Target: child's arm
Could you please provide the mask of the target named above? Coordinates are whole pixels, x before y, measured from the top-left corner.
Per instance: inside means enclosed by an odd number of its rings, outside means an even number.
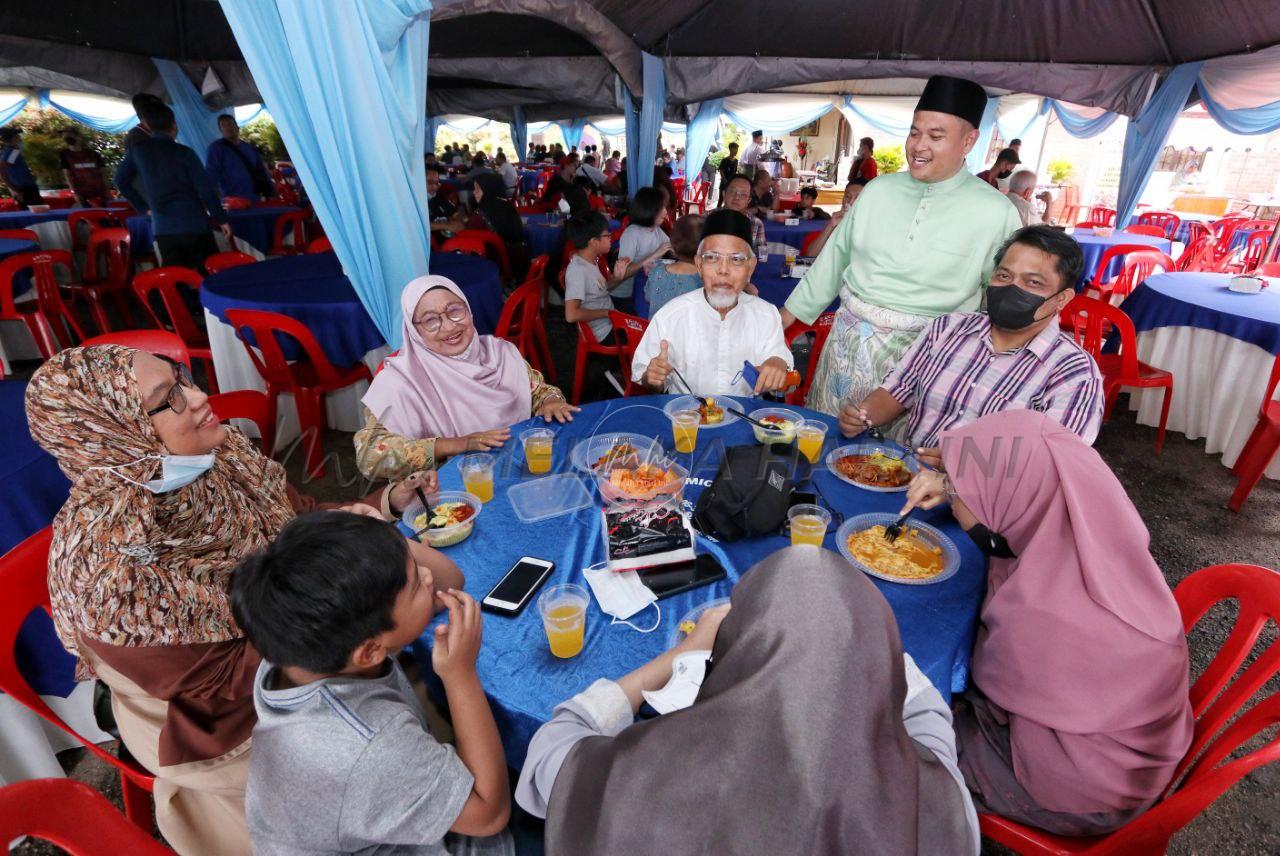
[[[605,309],[582,309],[582,299],[566,299],[564,307],[565,320],[569,323],[576,323],[580,321],[589,321],[602,318],[608,318],[609,310]]]
[[[440,592],[452,590],[462,590],[465,580],[462,572],[455,562],[439,550],[412,539],[406,539],[415,563],[430,569],[434,589]],[[439,612],[445,608],[443,603],[437,602],[434,611]]]
[[[628,259],[619,259],[614,271],[614,277],[606,286],[611,290],[619,284],[633,276],[666,254],[671,249],[670,242],[665,242],[647,256],[639,261],[632,261]],[[624,260],[627,264],[623,265]]]
[[[478,602],[460,590],[437,590],[437,597],[449,610],[448,624],[436,628],[432,658],[433,668],[444,684],[452,717],[458,756],[474,778],[473,790],[450,831],[473,836],[495,835],[506,827],[510,816],[510,800],[507,769],[500,737],[485,695],[475,670],[475,663],[481,641],[481,618]]]

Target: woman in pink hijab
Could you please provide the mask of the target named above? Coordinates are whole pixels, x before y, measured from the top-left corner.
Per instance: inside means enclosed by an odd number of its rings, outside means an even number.
[[[950,496],[954,515],[990,557],[989,587],[982,610],[972,665],[973,685],[955,708],[960,765],[979,808],[1062,835],[1092,835],[1118,828],[1150,807],[1167,787],[1193,736],[1193,717],[1188,696],[1188,654],[1179,611],[1163,575],[1148,551],[1149,532],[1113,473],[1093,449],[1049,417],[1029,410],[994,414],[942,435],[942,456],[947,474],[923,473],[909,489],[908,503],[930,508]]]
[[[541,373],[531,368],[514,344],[490,335],[477,335],[467,298],[454,282],[441,276],[423,276],[409,283],[402,293],[403,345],[399,353],[387,359],[364,397],[366,424],[355,436],[358,469],[369,479],[395,479],[421,469],[434,469],[443,458],[469,451],[481,452],[500,447],[510,438],[509,426],[534,416],[570,422],[578,408],[571,406],[557,387],[544,383]]]

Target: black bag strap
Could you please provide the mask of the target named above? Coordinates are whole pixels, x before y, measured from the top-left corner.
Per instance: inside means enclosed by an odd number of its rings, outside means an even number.
[[[225,138],[219,140],[232,151],[244,167],[256,190],[260,195],[271,196],[274,185],[270,185],[271,190],[268,189],[269,183],[261,170],[257,170],[237,144],[233,143]]]

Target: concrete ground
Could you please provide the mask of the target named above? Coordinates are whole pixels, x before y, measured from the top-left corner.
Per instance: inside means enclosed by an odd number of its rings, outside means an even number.
[[[1155,429],[1137,425],[1121,400],[1115,416],[1103,429],[1096,446],[1123,483],[1150,530],[1152,552],[1172,587],[1197,569],[1219,563],[1242,562],[1280,569],[1280,483],[1263,480],[1239,515],[1224,507],[1235,483],[1230,471],[1222,466],[1218,456],[1205,455],[1203,441],[1191,441],[1178,434],[1168,434],[1163,455],[1154,456]],[[1272,764],[1243,778],[1173,839],[1169,852],[1181,856],[1280,853],[1280,764]],[[356,479],[350,435],[331,431],[325,446],[338,466],[330,466],[325,479],[303,485],[303,490],[325,500],[357,498],[363,486]],[[1194,680],[1232,630],[1235,609],[1230,605],[1214,609],[1189,636]],[[70,775],[99,789],[120,805],[119,782],[107,767],[81,750],[72,750],[61,758]],[[547,322],[561,381],[571,377],[573,330],[554,316]],[[15,852],[29,855],[61,852],[40,842],[27,842]],[[598,378],[589,387],[588,399],[613,394]],[[297,455],[286,463],[295,484],[303,483]],[[1265,632],[1258,648],[1277,642],[1274,623]],[[984,853],[1005,853],[1004,849],[984,841]],[[1264,688],[1263,693],[1280,691],[1279,677]],[[524,845],[522,851],[535,852],[541,848]]]

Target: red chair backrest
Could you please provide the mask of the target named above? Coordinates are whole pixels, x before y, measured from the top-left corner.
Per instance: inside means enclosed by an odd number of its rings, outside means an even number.
[[[74,249],[83,249],[87,244],[87,237],[82,239],[80,225],[87,225],[87,234],[91,234],[96,228],[119,227],[124,225],[122,219],[123,215],[120,211],[97,209],[72,211],[69,215],[67,221]]]
[[[272,254],[294,254],[301,253],[307,244],[306,228],[309,215],[307,211],[290,211],[282,214],[276,219],[273,230]],[[292,244],[286,244],[285,240],[292,235]]]
[[[1176,263],[1164,252],[1154,249],[1148,249],[1130,253],[1125,256],[1123,271],[1106,287],[1109,293],[1122,296],[1130,294],[1135,288],[1152,275],[1157,267],[1162,268],[1164,272],[1172,272],[1176,270]]]
[[[1177,232],[1181,224],[1181,218],[1175,213],[1159,211],[1146,211],[1138,216],[1137,223],[1141,225],[1157,226],[1161,228],[1164,236],[1171,239]]]
[[[130,821],[103,796],[87,784],[73,779],[29,779],[0,788],[0,839],[8,842],[25,835],[50,842],[74,856],[99,856],[103,854],[135,854],[139,856],[173,856],[173,852]]]
[[[441,248],[441,252],[458,252],[487,258],[488,254],[485,242],[473,237],[454,237],[445,242]]]
[[[128,282],[132,268],[130,250],[130,236],[127,228],[112,227],[95,229],[90,233],[85,256],[84,278],[85,282],[108,282],[119,283]]]
[[[274,428],[270,398],[262,391],[250,389],[243,389],[209,395],[209,405],[220,421],[224,422],[236,418],[248,419],[258,427],[263,453],[269,457],[274,449]]]
[[[204,265],[207,272],[211,275],[237,266],[256,263],[257,261],[254,257],[240,251],[231,251],[214,254],[206,258]]]
[[[549,254],[543,254],[534,258],[525,277],[526,282],[532,280],[545,281],[545,276],[546,268],[549,262]]]
[[[27,538],[0,557],[0,590],[5,593],[0,599],[0,690],[59,729],[81,742],[87,750],[103,761],[120,770],[139,785],[150,791],[154,779],[137,768],[121,761],[76,732],[55,713],[28,682],[19,669],[15,654],[15,646],[20,629],[29,615],[38,609],[51,610],[50,597],[47,584],[49,552],[52,538],[52,527],[47,527]],[[0,819],[7,813],[0,811]]]
[[[323,236],[312,240],[307,246],[306,251],[307,254],[314,254],[333,251],[332,244],[328,238]]]
[[[1090,209],[1089,218],[1090,221],[1098,222],[1105,226],[1109,226],[1114,225],[1117,212],[1113,209],[1103,206],[1094,206]]]
[[[1166,237],[1165,230],[1160,226],[1144,224],[1132,224],[1125,227],[1122,231],[1127,233],[1160,237]]]
[[[1154,250],[1149,244],[1115,244],[1107,248],[1103,253],[1094,272],[1090,285],[1100,290],[1104,290],[1108,280],[1105,279],[1107,271],[1113,261],[1118,257],[1125,257],[1132,253],[1144,252]]]
[[[1102,221],[1091,221],[1078,222],[1074,224],[1074,228],[1079,229],[1086,229],[1105,228],[1109,225]]]
[[[28,229],[0,229],[0,239],[21,240],[25,240],[39,243],[39,238],[35,231]]]
[[[800,253],[801,256],[809,256],[811,247],[818,239],[822,233],[821,231],[815,231],[808,234],[803,238]]]
[[[65,269],[67,283],[73,280],[75,271],[71,254],[63,250],[41,250],[34,252],[16,254],[0,261],[0,318],[15,320],[23,318],[18,312],[14,301],[15,291],[14,281],[20,272],[28,270],[36,292],[37,304],[46,321],[58,315],[75,320],[64,302],[56,272],[57,266]],[[40,322],[33,331],[42,356],[49,357],[60,349],[53,330],[46,323]],[[80,335],[77,324],[76,335]]]
[[[251,359],[262,376],[267,382],[277,386],[290,387],[301,385],[283,351],[277,338],[277,334],[289,336],[297,342],[314,368],[317,378],[322,385],[338,382],[338,373],[328,359],[311,330],[301,322],[282,314],[259,310],[227,309],[227,318],[245,345]],[[253,348],[245,338],[246,330],[251,334],[257,347]]]
[[[1062,311],[1063,328],[1072,332],[1078,344],[1096,360],[1101,356],[1107,337],[1115,330],[1120,336],[1121,373],[1125,376],[1138,376],[1136,332],[1131,320],[1124,312],[1108,303],[1079,293],[1067,305]]]
[[[609,317],[615,342],[620,346],[620,356],[625,360],[629,373],[631,361],[649,323],[646,319],[616,310],[609,310]]]
[[[1272,232],[1260,230],[1250,235],[1245,246],[1242,258],[1243,270],[1247,272],[1255,270],[1261,263],[1272,237]]]
[[[455,234],[454,240],[462,239],[477,240],[483,243],[486,249],[486,255],[498,264],[504,280],[511,278],[511,270],[506,245],[501,236],[494,232],[486,229],[463,229]]]
[[[496,326],[494,335],[513,343],[527,359],[534,354],[533,328],[536,323],[544,287],[543,281],[530,278],[523,284],[514,290],[506,300]]]
[[[160,328],[172,327],[173,331],[190,347],[205,348],[209,346],[207,336],[195,322],[178,287],[182,285],[198,291],[202,286],[203,278],[197,271],[179,266],[165,266],[141,272],[135,276],[132,283],[135,294]],[[168,316],[168,323],[155,312],[153,298],[158,295]]]
[[[1236,229],[1246,222],[1245,218],[1238,216],[1228,216],[1220,219],[1210,226],[1214,244],[1214,251],[1217,257],[1229,254],[1231,239]]]
[[[1182,271],[1197,271],[1207,269],[1213,266],[1213,240],[1208,228],[1198,223],[1189,223],[1190,236],[1187,245],[1177,261],[1177,270]]]
[[[117,345],[167,357],[181,363],[190,369],[191,361],[187,346],[176,334],[162,330],[127,330],[108,333],[86,339],[81,345],[85,347],[104,345]]]

